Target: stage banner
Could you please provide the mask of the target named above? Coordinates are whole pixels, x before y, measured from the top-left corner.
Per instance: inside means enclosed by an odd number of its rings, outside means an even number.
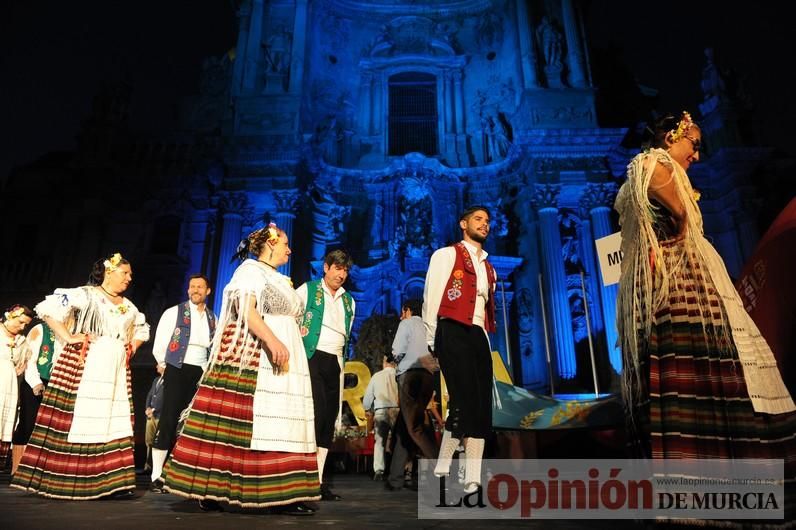
[[[796,276],[793,272],[796,267],[796,199],[793,199],[774,221],[759,243],[755,251],[744,267],[736,285],[745,307],[773,351],[784,381],[792,394],[796,391],[796,360],[793,356],[793,351],[796,346],[796,327],[793,320],[796,315]]]

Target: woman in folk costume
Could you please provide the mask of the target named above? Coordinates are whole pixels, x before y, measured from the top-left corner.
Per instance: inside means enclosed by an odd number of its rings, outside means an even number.
[[[34,308],[64,346],[53,366],[32,434],[11,485],[52,498],[85,500],[103,497],[130,498],[135,490],[133,443],[133,413],[129,362],[136,349],[149,338],[149,328],[142,313],[122,294],[133,280],[130,263],[118,254],[95,263],[88,286],[57,290]]]
[[[29,352],[25,339],[24,330],[31,321],[34,313],[28,308],[20,305],[15,305],[5,311],[1,322],[0,337],[0,464],[4,463],[11,443],[15,425],[19,400],[18,383],[18,376],[24,371]]]
[[[170,459],[164,470],[166,490],[171,493],[200,500],[202,510],[221,510],[220,501],[250,509],[269,507],[275,512],[293,515],[311,515],[314,511],[303,502],[320,499],[315,440],[313,405],[308,365],[297,321],[302,316],[303,306],[288,277],[277,272],[277,267],[288,262],[290,252],[287,235],[272,224],[251,234],[242,246],[241,259],[251,252],[257,259],[247,259],[236,269],[230,282],[224,289],[221,314],[211,353],[211,363],[202,380]]]
[[[620,215],[623,257],[617,311],[618,325],[625,362],[623,393],[630,410],[631,426],[641,456],[657,458],[784,458],[786,478],[796,477],[796,408],[784,385],[771,350],[744,309],[720,257],[703,233],[702,215],[696,201],[698,197],[685,171],[699,158],[702,131],[685,111],[679,119],[669,116],[656,124],[652,148],[637,155],[628,166],[627,179],[618,193],[614,206]]]

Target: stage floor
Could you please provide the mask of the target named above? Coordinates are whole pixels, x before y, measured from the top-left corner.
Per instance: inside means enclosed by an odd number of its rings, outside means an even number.
[[[426,528],[430,529],[495,528],[582,529],[604,528],[615,530],[644,528],[644,524],[631,521],[572,521],[472,520],[466,521],[417,519],[417,493],[406,489],[393,492],[385,491],[381,482],[375,482],[366,474],[341,474],[333,476],[334,491],[343,497],[342,501],[313,503],[319,508],[314,516],[296,517],[230,509],[222,513],[203,513],[196,503],[173,495],[149,493],[147,477],[139,476],[136,496],[130,500],[114,501],[58,501],[23,492],[9,487],[10,476],[4,472],[0,476],[0,527],[6,530],[14,529],[39,530],[46,529],[69,530],[81,529],[102,530],[131,529],[192,529],[265,528],[275,526],[289,526],[295,528],[326,526],[363,529],[380,528]]]

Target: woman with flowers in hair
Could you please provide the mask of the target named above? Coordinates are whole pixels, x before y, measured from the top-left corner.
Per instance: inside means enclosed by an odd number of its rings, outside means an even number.
[[[640,456],[658,458],[783,458],[787,477],[796,477],[796,407],[780,376],[774,356],[742,304],[719,255],[705,237],[697,194],[685,171],[700,158],[701,130],[686,111],[679,118],[668,116],[655,124],[650,148],[636,156],[628,165],[627,178],[616,197],[615,208],[620,214],[623,258],[617,306],[618,327],[624,359],[623,394],[630,413],[632,438]]]
[[[129,262],[117,253],[95,263],[87,286],[68,289],[57,289],[35,307],[35,311],[47,324],[64,347],[54,363],[30,439],[11,485],[46,497],[75,500],[88,500],[102,497],[131,498],[135,488],[133,444],[133,413],[129,362],[136,349],[149,338],[149,328],[142,313],[123,295],[132,281],[132,270]]]
[[[11,443],[16,420],[19,397],[18,386],[18,376],[24,371],[29,355],[29,350],[25,341],[24,329],[31,323],[33,313],[27,306],[15,305],[6,310],[2,315],[0,334],[0,464],[4,463]]]
[[[183,430],[164,469],[166,491],[198,500],[202,510],[221,510],[221,502],[248,508],[269,508],[275,512],[293,515],[311,515],[314,511],[303,502],[320,499],[316,454],[312,392],[307,360],[297,321],[303,314],[303,305],[293,289],[290,278],[279,273],[276,269],[287,262],[291,252],[286,234],[272,224],[254,232],[243,242],[238,258],[244,259],[250,253],[256,259],[245,259],[235,271],[229,284],[224,287],[221,312],[210,356],[210,363],[187,414]]]

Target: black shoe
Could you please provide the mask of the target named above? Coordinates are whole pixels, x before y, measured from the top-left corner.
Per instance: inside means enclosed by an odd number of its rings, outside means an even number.
[[[384,480],[384,476],[382,472],[376,472],[373,477],[373,480],[376,481],[380,481]]]
[[[384,489],[388,491],[398,491],[402,489],[400,486],[393,486],[388,480],[384,482]]]
[[[223,511],[222,507],[218,501],[210,499],[203,499],[199,501],[199,507],[202,511],[206,512]]]
[[[315,510],[310,507],[306,504],[302,502],[297,502],[283,506],[280,506],[272,508],[272,513],[283,515],[300,516],[305,516],[314,515]]]
[[[110,499],[115,500],[125,500],[132,499],[135,495],[134,490],[129,489],[127,490],[117,491],[110,495]]]
[[[150,492],[155,493],[166,493],[164,481],[161,479],[157,479],[151,483],[149,489]]]
[[[326,501],[338,501],[343,500],[341,496],[336,494],[330,490],[328,486],[321,485],[321,500]]]

